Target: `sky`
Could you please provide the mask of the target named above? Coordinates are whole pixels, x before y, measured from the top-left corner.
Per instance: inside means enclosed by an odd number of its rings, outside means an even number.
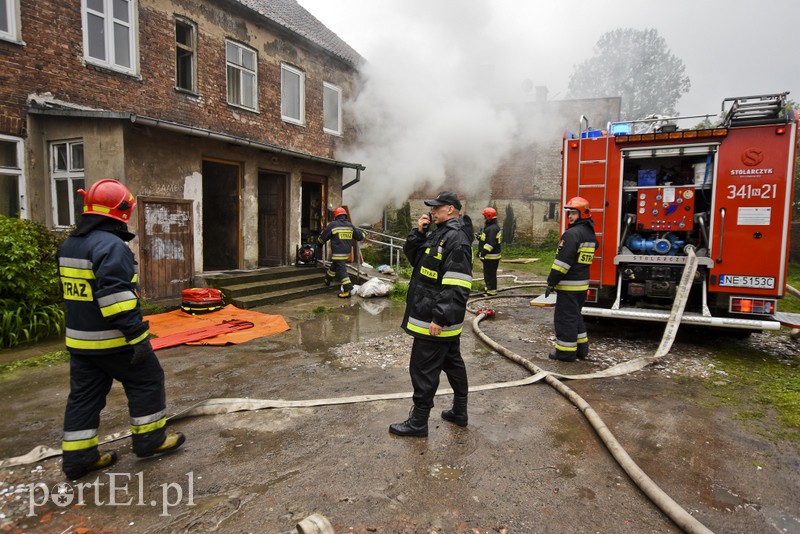
[[[800,0],[675,0],[660,2],[645,0],[298,0],[301,5],[368,60],[366,90],[348,108],[364,125],[358,147],[336,157],[365,164],[364,180],[372,183],[345,190],[345,199],[356,212],[371,218],[376,210],[362,198],[381,194],[388,204],[400,204],[416,186],[437,187],[447,175],[463,177],[462,191],[483,196],[490,173],[514,146],[508,140],[519,133],[521,125],[497,104],[504,101],[534,100],[536,86],[546,86],[549,100],[565,99],[569,78],[576,65],[594,56],[594,46],[603,33],[620,28],[657,29],[670,51],[683,61],[692,88],[677,104],[680,115],[718,114],[723,98],[789,91],[789,98],[800,102],[800,56],[795,45],[800,17]]]

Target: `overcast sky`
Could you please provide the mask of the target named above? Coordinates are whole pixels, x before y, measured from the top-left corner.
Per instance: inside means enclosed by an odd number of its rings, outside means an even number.
[[[400,180],[404,189],[441,180],[445,172],[463,172],[451,166],[481,146],[496,149],[485,151],[472,179],[480,182],[507,150],[500,140],[517,128],[488,101],[483,108],[478,85],[491,79],[494,102],[533,98],[532,87],[546,86],[551,100],[565,99],[569,77],[575,65],[593,56],[593,47],[603,33],[620,28],[656,28],[672,52],[684,62],[692,89],[677,105],[680,115],[717,114],[723,98],[786,91],[791,91],[789,98],[800,102],[800,52],[797,47],[800,0],[672,0],[668,2],[637,0],[297,0],[302,5],[370,62],[372,88],[355,109],[360,119],[374,122],[373,133],[393,124],[391,139],[408,136],[403,146],[386,147],[390,136],[347,156],[361,158],[371,172],[392,176],[391,165],[399,163],[399,158],[420,157],[420,141],[428,145],[417,170]],[[459,123],[463,113],[482,114],[482,124],[497,123],[495,131],[469,133],[469,124]],[[445,147],[431,147],[433,140],[457,134]],[[386,107],[403,99],[400,109],[387,112]],[[401,193],[387,195],[390,201],[400,201]],[[479,161],[467,160],[470,169]],[[451,130],[440,123],[452,122]],[[455,144],[466,149],[459,154]]]

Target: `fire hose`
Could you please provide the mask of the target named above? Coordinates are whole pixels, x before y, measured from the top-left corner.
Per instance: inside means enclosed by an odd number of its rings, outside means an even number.
[[[494,350],[529,370],[533,375],[524,379],[469,387],[469,392],[475,392],[532,384],[543,379],[580,409],[614,458],[631,479],[660,510],[685,531],[691,533],[707,533],[711,532],[665,493],[637,466],[590,405],[576,393],[557,379],[590,379],[624,375],[646,367],[668,353],[676,335],[697,266],[697,259],[693,250],[689,248],[687,261],[661,342],[654,355],[624,362],[595,373],[572,375],[565,375],[543,370],[530,361],[498,344],[486,335],[480,328],[479,323],[489,315],[489,309],[469,310],[477,314],[472,324],[473,330],[480,339]],[[279,400],[236,398],[214,398],[200,402],[170,417],[170,421],[201,415],[211,415],[276,408],[291,408],[356,403],[411,398],[412,392],[394,393],[320,399],[296,400]],[[23,456],[0,460],[0,468],[27,464],[62,454],[60,450],[39,445]],[[101,444],[123,439],[131,434],[127,430],[108,435],[100,440]],[[452,389],[440,388],[436,396],[452,394]],[[542,287],[544,283],[532,282],[525,287]],[[489,298],[500,298],[496,296],[470,300],[475,302]]]
[[[576,406],[587,419],[611,454],[631,479],[654,504],[677,525],[687,533],[710,533],[711,531],[686,511],[650,479],[648,475],[634,462],[591,406],[579,395],[556,378],[557,376],[569,379],[594,378],[599,375],[610,376],[628,373],[646,366],[667,354],[675,338],[697,266],[697,259],[693,251],[690,247],[686,264],[666,328],[660,344],[653,356],[641,358],[609,368],[602,372],[589,375],[560,375],[545,371],[528,360],[498,344],[485,335],[478,325],[487,315],[484,309],[473,319],[473,329],[480,339],[499,353],[523,366],[536,376],[544,373],[544,380]],[[615,374],[605,375],[610,371]]]

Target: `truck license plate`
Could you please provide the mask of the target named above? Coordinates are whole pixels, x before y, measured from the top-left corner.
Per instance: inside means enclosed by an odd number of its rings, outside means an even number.
[[[748,288],[767,289],[774,289],[775,285],[775,277],[763,277],[740,275],[720,275],[719,282],[719,286]]]

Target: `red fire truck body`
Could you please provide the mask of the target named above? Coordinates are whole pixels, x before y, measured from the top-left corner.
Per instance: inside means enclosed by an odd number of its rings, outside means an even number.
[[[695,124],[704,116],[650,119],[609,124],[607,131],[591,130],[583,116],[579,135],[566,131],[562,156],[562,201],[578,195],[589,200],[599,245],[591,268],[591,282],[584,315],[666,322],[691,248],[697,257],[698,264],[682,323],[750,330],[778,329],[780,325],[774,318],[776,302],[785,293],[798,131],[798,113],[786,110],[786,93],[725,99],[723,105],[724,118],[720,126],[698,129],[683,123],[692,119]],[[562,233],[567,221],[562,217]]]

